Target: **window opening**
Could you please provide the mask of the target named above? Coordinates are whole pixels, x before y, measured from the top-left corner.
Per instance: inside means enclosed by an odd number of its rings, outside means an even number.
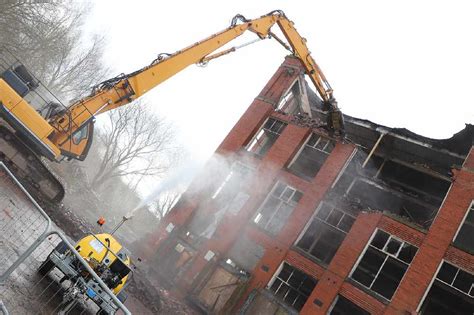
[[[334,304],[332,308],[328,313],[328,315],[370,315],[370,313],[360,307],[349,300],[342,296],[338,295],[336,298],[336,302]]]
[[[293,85],[281,99],[276,109],[282,111],[285,113],[292,115],[301,114],[301,94],[300,85],[298,79]]]
[[[231,170],[216,190],[212,196],[212,199],[219,199],[221,195],[224,198],[229,199],[227,195],[232,193],[235,195],[238,191],[242,189],[244,185],[246,180],[251,176],[254,169],[251,167],[244,164],[240,162],[236,162],[231,166]]]
[[[420,309],[420,314],[454,314],[458,315],[465,314],[472,314],[474,307],[474,275],[471,274],[445,261],[444,260],[435,278],[431,287],[426,296]]]
[[[474,200],[468,210],[468,211],[459,231],[456,236],[454,241],[454,245],[472,254],[474,253]]]
[[[332,189],[329,193],[330,197],[356,205],[360,209],[369,209],[389,212],[403,219],[414,223],[425,229],[430,227],[447,192],[451,183],[448,179],[434,176],[406,162],[386,159],[382,157],[373,155],[365,168],[360,167],[366,156],[362,151],[358,150]]]
[[[415,197],[405,193],[389,189],[382,185],[364,178],[356,178],[351,184],[348,189],[347,198],[354,203],[359,204],[361,208],[367,208],[380,211],[387,211],[395,215],[405,218],[410,221],[427,229],[431,224],[437,212],[437,207],[431,205],[426,203],[421,199]]]
[[[277,183],[272,190],[258,211],[258,212],[254,218],[254,223],[273,234],[277,234],[281,229],[303,195],[300,191],[281,182],[277,182]]]
[[[327,202],[322,202],[319,206],[313,219],[296,245],[296,246],[325,264],[329,264],[355,221],[355,217],[338,208]]]
[[[317,280],[299,270],[284,262],[280,271],[268,285],[268,289],[275,294],[275,296],[286,304],[294,308],[299,311],[301,310],[317,283]]]
[[[335,141],[325,138],[313,133],[305,144],[302,149],[297,156],[290,165],[289,169],[297,175],[304,178],[312,178],[316,175],[335,146]]]
[[[269,118],[262,128],[257,132],[257,134],[247,147],[247,151],[255,154],[259,156],[265,155],[278,138],[283,131],[286,126],[286,123],[277,120],[273,118]]]
[[[415,255],[417,251],[416,247],[393,236],[381,230],[377,230],[374,236],[368,246],[365,252],[352,273],[351,278],[381,296],[390,301],[407,269]]]

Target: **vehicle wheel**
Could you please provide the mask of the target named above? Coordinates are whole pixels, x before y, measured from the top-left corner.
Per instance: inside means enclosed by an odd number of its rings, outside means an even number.
[[[47,259],[41,264],[38,270],[38,273],[43,276],[47,275],[54,267],[55,266],[53,262],[51,260]]]
[[[117,297],[122,303],[126,303],[125,302],[128,296],[127,295],[124,291],[121,291],[117,296]]]

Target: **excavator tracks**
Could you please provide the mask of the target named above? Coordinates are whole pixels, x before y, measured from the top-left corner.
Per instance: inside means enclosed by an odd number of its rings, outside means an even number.
[[[25,145],[23,141],[10,131],[7,127],[0,125],[0,159],[15,175],[35,199],[41,203],[56,204],[60,203],[64,197],[65,191],[63,186],[60,181],[56,178],[36,155]]]

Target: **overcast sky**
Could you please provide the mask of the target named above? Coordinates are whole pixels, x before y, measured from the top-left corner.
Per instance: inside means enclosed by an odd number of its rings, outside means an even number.
[[[344,113],[391,127],[403,127],[430,138],[448,138],[463,128],[465,123],[474,123],[474,96],[472,92],[474,81],[473,1],[348,1],[180,1],[103,0],[96,1],[87,26],[107,37],[106,61],[117,73],[133,71],[148,64],[161,52],[172,53],[227,27],[234,15],[240,13],[249,18],[256,18],[275,9],[282,9],[293,22],[301,35],[305,37],[313,56],[324,72]],[[288,53],[274,41],[265,40],[244,48],[233,54],[214,61],[204,68],[191,66],[155,89],[145,97],[156,107],[156,111],[171,120],[179,130],[179,138],[196,159],[203,160],[210,156],[280,65]],[[255,39],[255,34],[249,34],[235,44]]]

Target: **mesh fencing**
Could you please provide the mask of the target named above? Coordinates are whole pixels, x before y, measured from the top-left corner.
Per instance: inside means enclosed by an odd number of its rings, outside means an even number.
[[[92,271],[88,265],[74,249],[68,241],[51,222],[49,218],[15,179],[5,166],[0,161],[0,314],[96,314],[102,309],[78,290],[77,279],[69,279],[59,269],[53,268],[49,273],[44,263],[52,251],[61,243],[67,243],[68,250],[76,256],[78,263],[82,264],[81,268]],[[116,314],[131,314],[116,298],[114,294],[109,294],[111,300],[118,310]],[[107,293],[111,293],[102,282],[95,290],[102,290]],[[90,278],[100,278],[94,273],[90,273]]]

